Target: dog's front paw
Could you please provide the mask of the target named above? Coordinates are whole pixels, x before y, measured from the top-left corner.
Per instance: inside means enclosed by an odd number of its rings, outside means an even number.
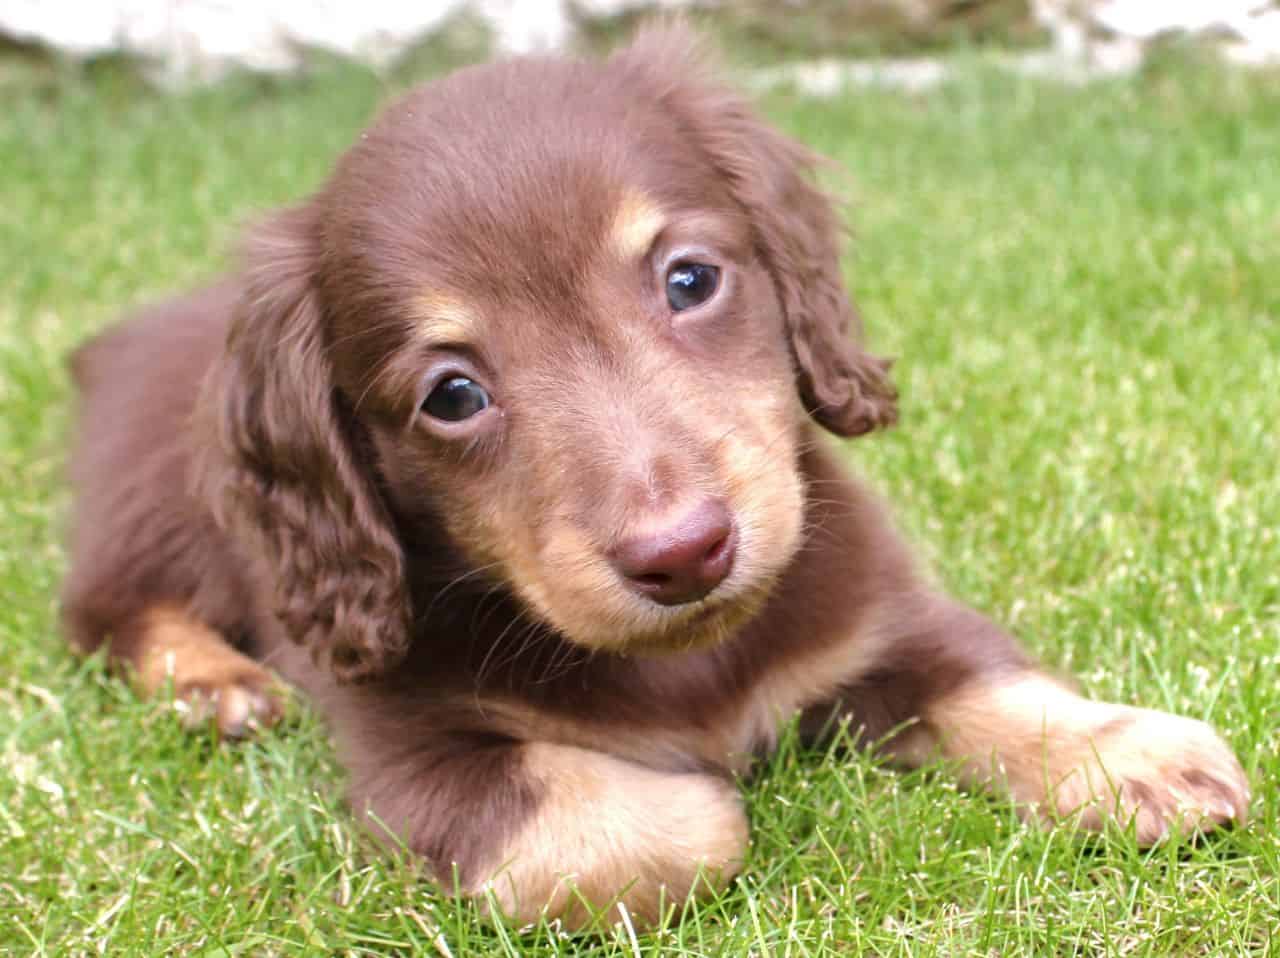
[[[522,768],[542,797],[533,816],[510,834],[493,859],[475,870],[471,890],[520,924],[555,918],[572,928],[586,928],[599,912],[613,922],[623,907],[629,919],[649,927],[660,922],[666,910],[722,887],[740,868],[748,842],[748,827],[740,796],[731,781],[707,774],[661,772],[604,754],[562,745],[531,743],[522,748]]]
[[[971,683],[926,708],[922,722],[902,736],[898,751],[907,761],[924,761],[939,745],[945,757],[958,760],[957,770],[967,783],[984,785],[1008,792],[1024,816],[1051,823],[1067,819],[1096,832],[1111,822],[1134,826],[1137,841],[1149,846],[1172,832],[1185,834],[1247,819],[1249,786],[1238,760],[1215,731],[1202,722],[1156,711],[1088,700],[1046,675],[1032,671],[993,681]]]
[[[1107,714],[1077,749],[1064,749],[1057,755],[1046,753],[1048,808],[1059,817],[1074,817],[1084,827],[1099,831],[1108,819],[1134,824],[1137,840],[1146,846],[1159,841],[1172,830],[1184,834],[1246,819],[1250,800],[1248,782],[1234,754],[1213,729],[1201,722],[1157,711],[1106,705]]]
[[[283,714],[282,691],[279,681],[266,669],[250,661],[237,674],[187,678],[183,684],[174,686],[174,703],[189,728],[202,727],[212,719],[221,737],[235,739],[244,738],[277,722]]]
[[[156,609],[149,615],[139,642],[137,657],[137,678],[144,692],[152,696],[170,688],[175,706],[189,727],[200,727],[212,720],[223,738],[241,738],[275,723],[282,716],[285,691],[273,673],[228,644],[221,635],[181,612],[167,609]]]

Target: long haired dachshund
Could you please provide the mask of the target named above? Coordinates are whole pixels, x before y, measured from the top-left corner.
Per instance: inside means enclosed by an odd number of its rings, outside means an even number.
[[[866,352],[839,268],[841,219],[812,177],[816,157],[762,122],[743,99],[715,82],[689,35],[672,27],[650,30],[604,62],[533,58],[466,69],[407,94],[363,134],[312,198],[274,215],[248,237],[241,271],[214,286],[147,310],[81,348],[71,362],[84,402],[73,476],[79,494],[64,615],[71,641],[86,651],[101,646],[150,693],[163,687],[230,737],[278,716],[277,674],[306,693],[327,718],[350,774],[351,804],[424,858],[433,873],[524,921],[544,914],[575,923],[619,900],[642,919],[734,875],[749,838],[735,779],[794,717],[805,734],[845,721],[902,764],[948,759],[967,784],[999,788],[1037,821],[1070,816],[1086,829],[1133,819],[1139,841],[1246,817],[1248,784],[1232,752],[1206,724],[1155,711],[1090,701],[1039,669],[1003,630],[926,582],[878,501],[842,467],[819,433],[856,437],[895,422],[896,397],[887,362]]]

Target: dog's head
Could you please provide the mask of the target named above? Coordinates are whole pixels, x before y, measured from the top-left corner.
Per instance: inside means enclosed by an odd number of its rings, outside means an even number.
[[[407,573],[421,528],[441,528],[478,578],[505,582],[535,615],[573,643],[600,650],[673,650],[713,643],[755,611],[802,541],[805,492],[797,458],[811,418],[838,435],[855,436],[892,421],[896,412],[886,364],[855,345],[857,320],[838,271],[840,221],[810,177],[815,158],[762,123],[739,97],[709,82],[687,35],[653,31],[602,64],[532,60],[473,68],[417,90],[390,108],[344,157],[330,181],[310,202],[278,216],[251,239],[245,292],[225,360],[211,379],[226,461],[215,485],[224,514],[255,536],[277,569],[281,616],[293,636],[326,654],[340,679],[375,675],[398,657],[408,643]]]

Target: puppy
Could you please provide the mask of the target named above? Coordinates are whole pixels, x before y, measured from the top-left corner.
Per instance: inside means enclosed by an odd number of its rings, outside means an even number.
[[[1133,820],[1139,842],[1246,817],[1248,784],[1229,748],[1202,722],[1085,699],[1044,673],[999,627],[928,585],[878,503],[839,463],[817,433],[859,437],[896,419],[889,364],[864,351],[839,268],[840,219],[811,178],[814,156],[763,124],[740,97],[715,84],[683,31],[650,30],[604,63],[537,58],[471,68],[407,94],[359,138],[318,193],[254,230],[236,276],[138,315],[82,348],[71,363],[84,403],[73,473],[79,500],[64,607],[70,639],[86,651],[101,646],[150,693],[165,687],[231,737],[277,718],[273,672],[306,692],[327,718],[350,773],[352,805],[423,857],[433,874],[525,922],[543,914],[578,924],[619,900],[639,919],[731,878],[742,859],[749,831],[734,780],[794,716],[807,734],[842,718],[905,765],[946,758],[967,784],[997,787],[1037,820],[1071,815],[1086,829]]]

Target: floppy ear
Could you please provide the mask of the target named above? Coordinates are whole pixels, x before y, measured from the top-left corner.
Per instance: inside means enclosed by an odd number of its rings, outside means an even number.
[[[224,526],[251,543],[270,565],[276,587],[275,611],[292,640],[309,647],[317,664],[327,664],[341,682],[372,678],[400,659],[407,648],[409,614],[401,550],[368,468],[355,446],[353,424],[331,377],[321,313],[313,286],[317,239],[310,208],[301,207],[278,214],[249,237],[243,286],[225,352],[206,383],[202,406],[217,442],[199,469],[198,484]]]
[[[691,33],[677,25],[648,30],[618,56],[625,70],[645,76],[672,116],[679,118],[719,170],[738,204],[746,211],[754,227],[758,251],[771,274],[783,308],[802,399],[813,418],[837,435],[856,436],[897,421],[896,391],[887,373],[892,363],[865,352],[854,339],[861,336],[861,323],[843,285],[839,264],[841,224],[830,198],[812,181],[820,157],[763,123],[743,98],[710,82],[706,56]]]
[[[867,353],[853,338],[861,335],[861,322],[844,286],[840,270],[840,223],[830,199],[809,180],[816,159],[808,150],[773,131],[744,109],[740,114],[722,116],[716,138],[724,168],[733,171],[729,184],[755,225],[760,252],[770,270],[784,310],[801,396],[812,417],[834,434],[854,437],[897,421],[896,390],[888,375],[891,362]]]

